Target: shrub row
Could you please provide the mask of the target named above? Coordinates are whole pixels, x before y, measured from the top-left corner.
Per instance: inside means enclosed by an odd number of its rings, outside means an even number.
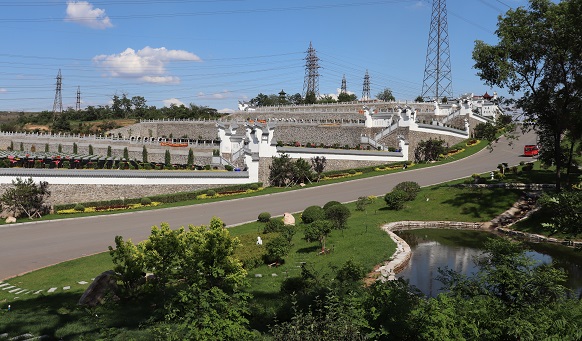
[[[259,183],[253,183],[251,184],[244,184],[228,186],[206,190],[201,190],[190,192],[184,192],[147,196],[151,201],[165,203],[171,203],[196,200],[198,195],[206,194],[210,191],[215,191],[215,193],[220,193],[224,191],[237,191],[256,190],[263,184]],[[86,207],[92,207],[105,206],[120,205],[135,204],[142,203],[142,198],[128,198],[126,199],[117,199],[97,201],[82,203]],[[74,203],[66,204],[55,205],[54,208],[55,212],[61,210],[73,209],[78,204]]]

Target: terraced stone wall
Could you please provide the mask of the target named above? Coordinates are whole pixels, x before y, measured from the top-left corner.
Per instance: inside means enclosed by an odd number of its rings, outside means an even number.
[[[149,185],[145,186],[141,185],[81,185],[77,184],[73,185],[57,185],[49,183],[49,190],[52,192],[47,202],[51,205],[61,204],[78,203],[125,198],[140,198],[160,194],[168,194],[182,192],[189,192],[204,189],[219,187],[218,185]],[[13,185],[7,184],[0,184],[0,193],[4,193],[6,189]]]

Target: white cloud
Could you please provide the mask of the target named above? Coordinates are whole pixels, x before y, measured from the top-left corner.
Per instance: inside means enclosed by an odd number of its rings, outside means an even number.
[[[163,100],[164,106],[169,107],[173,104],[177,106],[186,105],[178,99],[176,98],[169,98],[171,99],[167,99]]]
[[[5,93],[9,91],[5,88],[0,88],[0,93]]]
[[[231,114],[235,112],[235,110],[233,109],[228,108],[224,108],[224,109],[217,110],[218,113],[227,114]]]
[[[167,64],[174,61],[191,61],[200,62],[201,60],[197,55],[183,50],[169,50],[164,47],[158,48],[154,48],[147,46],[142,49],[137,51],[129,48],[119,54],[107,55],[99,55],[93,58],[93,62],[105,70],[111,77],[136,78],[149,83],[180,83],[179,77],[167,75],[166,68]]]
[[[230,98],[230,94],[231,92],[227,90],[217,93],[209,94],[202,92],[197,93],[197,97],[207,99],[214,100],[218,100],[223,99]]]
[[[65,21],[74,22],[95,29],[104,29],[113,27],[110,18],[106,15],[105,10],[98,8],[94,8],[92,4],[86,1],[67,1],[67,5]]]

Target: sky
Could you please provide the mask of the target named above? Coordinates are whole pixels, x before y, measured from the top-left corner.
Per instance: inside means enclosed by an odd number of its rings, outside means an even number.
[[[297,0],[293,1],[241,0],[107,0],[78,1],[56,0],[1,0],[0,8],[0,111],[32,111],[53,110],[58,72],[62,75],[62,102],[64,108],[75,108],[79,89],[81,96],[81,107],[109,105],[114,95],[143,96],[150,106],[160,107],[178,104],[205,106],[226,111],[236,109],[238,102],[250,100],[260,94],[276,94],[283,90],[288,94],[303,93],[306,53],[311,43],[319,59],[319,94],[338,94],[344,75],[348,91],[361,98],[366,70],[370,78],[370,92],[373,97],[385,88],[390,88],[397,100],[413,100],[421,94],[433,0]],[[527,5],[527,0],[448,0],[447,11],[453,94],[457,96],[466,93],[481,94],[494,91],[507,96],[503,89],[490,89],[476,74],[471,56],[475,39],[495,45],[497,18],[511,8]]]

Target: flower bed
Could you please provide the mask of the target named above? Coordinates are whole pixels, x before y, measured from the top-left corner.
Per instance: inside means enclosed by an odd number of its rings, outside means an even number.
[[[207,193],[196,196],[196,199],[218,198],[220,197],[237,195],[238,194],[243,194],[252,193],[263,190],[264,188],[262,187],[257,188],[259,189],[253,190],[249,189],[245,190],[238,190],[224,191],[214,194],[216,195],[210,196],[206,194]]]
[[[74,208],[63,210],[57,211],[57,214],[66,214],[83,213],[100,212],[113,211],[128,210],[135,209],[143,207],[153,207],[158,206],[162,204],[161,202],[153,202],[148,205],[137,204],[119,205],[112,205],[92,207],[88,207],[82,212],[74,209]]]
[[[353,174],[349,173],[343,173],[337,174],[327,175],[322,178],[322,180],[328,180],[342,178],[350,177],[363,174],[362,172],[357,172]]]

